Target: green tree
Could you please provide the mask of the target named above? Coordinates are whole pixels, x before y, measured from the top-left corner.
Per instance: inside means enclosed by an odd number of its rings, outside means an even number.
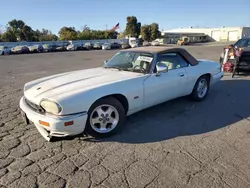
[[[77,38],[80,40],[89,40],[93,39],[93,40],[97,39],[95,40],[102,39],[116,39],[118,34],[116,31],[110,30],[91,30],[86,24],[82,29],[82,31],[78,31],[77,34]]]
[[[34,39],[34,32],[30,26],[24,25],[23,29],[22,27],[22,33],[21,31],[24,40],[27,41],[33,41]]]
[[[140,31],[141,23],[139,22],[137,22],[137,18],[134,16],[128,16],[127,18],[127,22],[125,30],[126,35],[129,35],[131,37],[138,37],[140,35]]]
[[[23,41],[27,40],[30,39],[31,35],[31,29],[30,27],[25,25],[25,23],[21,20],[17,20],[15,19],[8,22],[10,28],[18,40]],[[27,39],[26,38],[27,36]]]
[[[62,27],[59,32],[58,35],[59,33],[60,40],[76,40],[77,38],[77,32],[74,27]]]
[[[11,29],[9,28],[6,29],[8,30],[1,35],[1,40],[4,42],[16,42],[17,40],[16,36],[15,35]]]
[[[90,40],[91,38],[91,32],[90,28],[86,25],[85,25],[82,30],[82,32],[79,32],[78,37],[80,40]]]
[[[159,30],[159,25],[156,23],[152,23],[150,26],[150,40],[152,41],[160,37],[161,35],[160,31]]]
[[[150,41],[151,35],[150,26],[148,25],[143,25],[141,28],[141,32],[140,33],[142,37],[142,39],[146,41]]]
[[[141,23],[139,21],[136,26],[136,37],[139,37],[141,29]]]
[[[16,19],[9,21],[8,24],[10,28],[16,37],[20,39],[21,40],[23,39],[24,40],[23,36],[24,37],[23,33],[22,35],[22,30],[25,25],[25,23],[21,20],[17,20]]]
[[[45,29],[40,30],[42,31],[36,30],[36,36],[38,36],[38,41],[54,41],[58,40],[58,37],[51,32],[52,31]]]
[[[52,35],[52,41],[57,41],[59,39],[57,35],[53,34]]]

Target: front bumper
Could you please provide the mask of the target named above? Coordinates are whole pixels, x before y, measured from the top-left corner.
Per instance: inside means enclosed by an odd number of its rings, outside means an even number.
[[[83,132],[84,131],[87,119],[87,113],[85,112],[75,114],[66,116],[55,116],[47,114],[44,115],[36,112],[31,109],[27,104],[24,99],[24,97],[22,97],[20,101],[20,107],[21,109],[25,114],[28,120],[34,123],[34,124],[42,136],[48,141],[50,141],[51,137],[60,137],[71,136],[79,134]],[[49,126],[42,125],[41,126],[40,121],[49,123]],[[65,126],[65,123],[69,122],[73,123],[72,125]]]

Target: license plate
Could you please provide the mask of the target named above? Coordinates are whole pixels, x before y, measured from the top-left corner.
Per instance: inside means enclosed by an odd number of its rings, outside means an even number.
[[[29,123],[29,119],[28,119],[26,114],[24,114],[26,113],[21,110],[21,114],[24,121],[26,125],[27,125],[31,124]]]

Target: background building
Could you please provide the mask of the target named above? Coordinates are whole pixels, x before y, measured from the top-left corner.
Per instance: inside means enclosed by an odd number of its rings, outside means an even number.
[[[194,37],[193,38],[193,42],[205,42],[205,40],[210,41],[236,41],[242,38],[246,37],[250,37],[250,27],[231,27],[213,28],[195,28],[191,27],[189,28],[185,28],[175,29],[164,31],[162,32],[162,36],[165,38],[169,38],[170,41],[172,36],[172,40],[176,40],[176,37],[183,35],[187,36],[190,38]]]
[[[183,36],[187,37],[189,42],[194,43],[206,42],[209,41],[207,35],[203,33],[195,33],[179,32],[164,32],[166,33],[162,33],[162,37],[164,38],[164,43],[172,44],[176,44],[179,38]]]

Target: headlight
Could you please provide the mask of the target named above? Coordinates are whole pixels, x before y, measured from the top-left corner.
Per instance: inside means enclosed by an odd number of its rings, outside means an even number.
[[[61,112],[62,109],[60,105],[53,101],[48,100],[44,99],[46,100],[43,100],[40,102],[40,106],[47,112],[52,114],[56,114],[55,115]]]

